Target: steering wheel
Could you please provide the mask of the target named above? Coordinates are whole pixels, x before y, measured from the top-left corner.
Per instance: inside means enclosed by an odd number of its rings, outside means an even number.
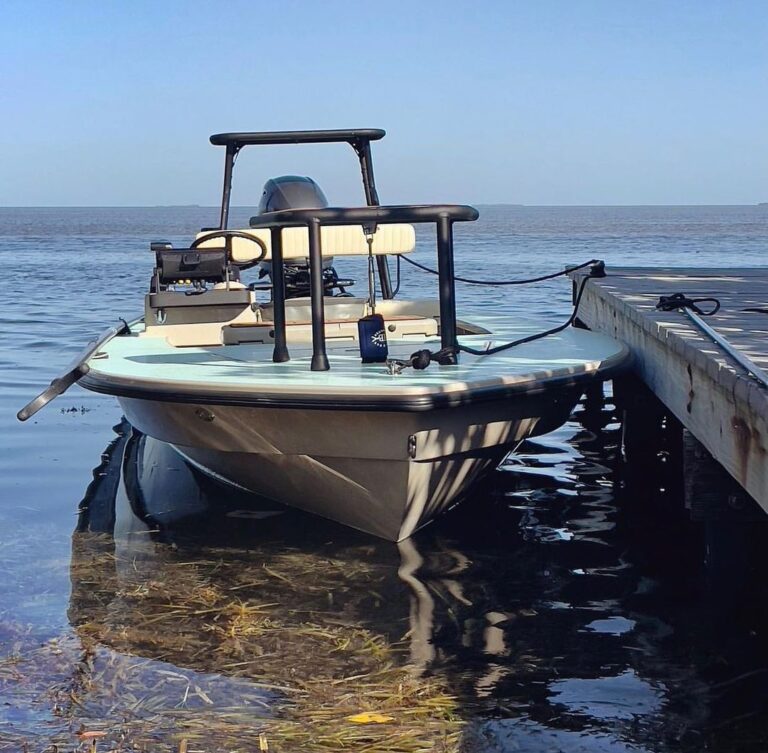
[[[264,259],[267,254],[267,248],[265,242],[258,237],[242,231],[236,230],[215,230],[199,237],[192,242],[189,247],[191,249],[199,248],[203,243],[215,238],[223,238],[225,241],[225,247],[231,262],[241,269],[247,269],[253,267]],[[231,242],[228,240],[235,237],[245,239],[257,245],[261,250],[260,255],[256,258],[247,262],[239,263],[231,259]]]

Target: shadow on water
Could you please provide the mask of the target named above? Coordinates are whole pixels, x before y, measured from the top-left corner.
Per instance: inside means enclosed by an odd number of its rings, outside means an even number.
[[[0,714],[0,749],[18,749],[18,743],[87,745],[83,732],[105,733],[102,749],[176,751],[185,739],[189,750],[254,750],[266,740],[270,750],[483,751],[642,753],[649,751],[763,751],[768,740],[768,615],[763,575],[766,537],[761,525],[702,528],[688,521],[672,463],[631,475],[621,459],[619,429],[608,405],[598,422],[571,423],[553,435],[525,444],[474,498],[398,546],[221,486],[186,465],[172,448],[121,425],[86,493],[72,541],[69,631],[42,644],[4,624],[1,644],[13,647],[0,662],[0,689],[7,700]],[[364,723],[348,720],[361,712],[380,714]]]

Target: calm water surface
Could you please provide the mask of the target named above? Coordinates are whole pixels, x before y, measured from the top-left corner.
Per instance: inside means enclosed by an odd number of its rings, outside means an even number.
[[[398,547],[269,503],[255,504],[197,476],[165,446],[130,432],[114,400],[74,388],[24,426],[13,415],[105,324],[138,314],[151,270],[150,239],[187,240],[198,227],[215,224],[215,209],[188,208],[0,209],[0,258],[6,290],[0,325],[0,750],[72,750],[90,743],[77,732],[104,731],[101,750],[176,750],[184,736],[195,751],[253,750],[258,729],[270,729],[273,750],[286,729],[352,729],[343,716],[368,703],[374,677],[402,671],[419,698],[456,699],[448,714],[416,718],[402,703],[390,724],[419,725],[449,750],[632,753],[655,751],[764,751],[768,742],[768,603],[764,575],[766,541],[761,525],[705,527],[687,520],[676,475],[662,464],[639,474],[624,466],[614,406],[588,421],[582,410],[562,430],[524,445],[471,500]],[[614,265],[742,266],[763,264],[768,246],[768,209],[755,207],[524,208],[486,207],[478,224],[457,229],[457,273],[487,279],[534,275],[597,256]],[[570,291],[563,281],[522,289],[460,287],[462,308],[494,307],[555,323],[567,317]],[[402,294],[419,294],[435,280],[405,266]],[[373,743],[410,751],[382,724],[370,733]],[[281,750],[317,749],[303,737]],[[431,263],[424,236],[415,258]],[[232,226],[244,223],[251,210],[238,208]]]

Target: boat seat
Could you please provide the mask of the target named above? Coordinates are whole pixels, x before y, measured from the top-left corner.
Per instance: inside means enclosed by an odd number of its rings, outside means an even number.
[[[368,246],[365,235],[360,225],[321,226],[321,244],[323,256],[368,256]],[[410,253],[415,248],[415,230],[411,224],[378,224],[372,246],[373,255],[401,254]],[[283,255],[284,261],[308,259],[309,254],[308,230],[303,226],[282,229]],[[245,265],[253,263],[261,254],[260,246],[242,237],[232,237],[231,242],[232,246],[231,260],[234,264]],[[266,246],[266,254],[260,261],[271,261],[271,231],[267,229],[246,228],[238,231],[259,239]],[[222,237],[214,237],[200,244],[200,248],[222,247]],[[195,237],[199,238],[205,236],[207,232],[201,232]]]

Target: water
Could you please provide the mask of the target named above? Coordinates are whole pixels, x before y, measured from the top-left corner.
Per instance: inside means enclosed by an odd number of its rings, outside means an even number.
[[[6,297],[0,312],[0,569],[0,750],[72,749],[89,741],[77,732],[103,731],[102,750],[176,750],[185,736],[191,750],[253,750],[263,728],[273,750],[290,729],[290,750],[315,750],[326,731],[329,750],[338,749],[332,734],[367,735],[372,749],[408,749],[393,728],[443,739],[447,750],[633,753],[656,751],[763,751],[768,741],[768,601],[763,580],[765,537],[761,525],[708,527],[688,521],[672,463],[637,472],[624,466],[618,424],[610,402],[597,420],[580,411],[559,431],[526,444],[469,500],[399,548],[269,503],[259,507],[196,476],[161,445],[129,433],[114,400],[75,388],[23,426],[13,414],[105,324],[137,314],[151,271],[150,239],[187,240],[194,229],[216,223],[215,209],[186,207],[130,209],[0,209],[0,254]],[[763,264],[768,240],[768,212],[758,207],[521,208],[488,206],[477,224],[457,229],[457,274],[488,279],[535,275],[596,256],[613,265],[743,266]],[[566,282],[554,281],[530,288],[459,287],[462,308],[499,307],[554,323],[567,318],[570,291]],[[358,725],[343,719],[369,701],[371,674],[402,683],[404,698],[385,725]],[[420,294],[432,278],[404,266],[403,294]],[[420,715],[428,698],[435,708],[452,696],[450,712]],[[422,232],[416,259],[433,263]],[[250,214],[238,208],[233,226]]]

